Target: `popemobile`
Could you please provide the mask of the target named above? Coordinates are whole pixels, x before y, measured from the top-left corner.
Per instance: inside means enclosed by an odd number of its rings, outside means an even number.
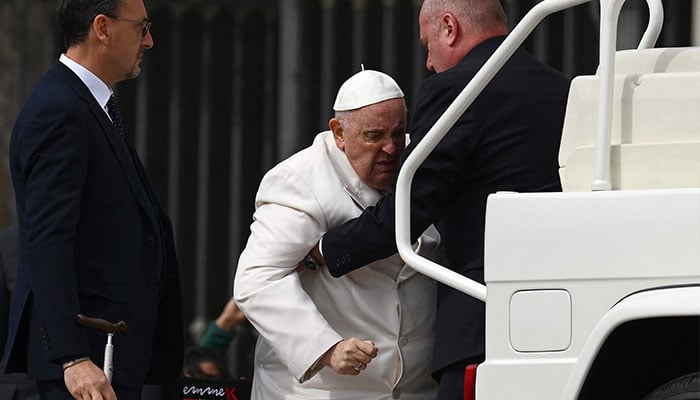
[[[415,269],[486,303],[486,362],[468,367],[464,399],[491,400],[516,399],[646,399],[700,399],[700,87],[700,48],[653,48],[661,29],[664,14],[661,0],[647,0],[651,20],[637,50],[615,51],[617,22],[624,0],[600,0],[601,19],[599,68],[595,75],[575,77],[571,85],[559,154],[562,193],[494,193],[488,198],[485,238],[485,284],[477,283],[414,254],[409,243],[410,185],[417,167],[536,25],[548,15],[591,0],[543,0],[528,13],[404,163],[398,179],[396,221],[397,243],[401,257]]]

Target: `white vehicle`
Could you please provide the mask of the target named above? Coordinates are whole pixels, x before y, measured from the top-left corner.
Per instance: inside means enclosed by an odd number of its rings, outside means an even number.
[[[600,65],[596,76],[579,76],[572,81],[559,156],[563,193],[495,193],[488,198],[485,239],[485,285],[475,282],[415,255],[410,246],[408,223],[410,219],[410,184],[415,170],[518,45],[544,16],[591,0],[544,0],[531,10],[404,163],[400,173],[397,191],[397,244],[402,258],[417,270],[486,302],[486,362],[468,369],[465,398],[478,400],[529,399],[700,399],[700,155],[700,48],[652,48],[661,29],[663,11],[660,0],[648,0],[651,21],[638,50],[615,51],[617,19],[624,0],[600,0],[602,11]]]

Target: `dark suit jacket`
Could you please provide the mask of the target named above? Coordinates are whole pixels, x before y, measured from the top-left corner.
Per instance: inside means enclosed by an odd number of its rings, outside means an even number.
[[[417,171],[414,177],[411,196],[412,236],[414,240],[430,223],[435,223],[442,236],[450,269],[483,282],[483,253],[486,199],[489,194],[498,191],[538,192],[560,190],[557,157],[569,84],[565,77],[539,62],[523,50],[518,50],[478,97]],[[360,217],[330,231],[323,237],[322,251],[328,267],[333,275],[338,276],[396,252],[394,229],[394,187],[375,206],[368,208]],[[433,369],[437,371],[452,363],[469,358],[482,356],[484,352],[484,304],[445,286],[440,284],[438,292],[436,338]],[[457,67],[428,77],[420,87],[411,127],[412,140],[404,156],[408,155],[505,38],[497,37],[483,42],[471,51]]]
[[[18,249],[18,227],[15,225],[4,230],[0,231],[0,355],[6,343],[9,314],[10,301],[17,275]],[[39,400],[38,390],[34,381],[29,379],[26,374],[0,374],[0,399],[8,399]]]
[[[142,165],[131,145],[118,135],[106,114],[79,78],[61,63],[56,63],[38,83],[19,115],[12,133],[10,148],[11,175],[15,189],[20,241],[19,269],[11,312],[8,341],[5,354],[7,372],[28,370],[30,376],[39,380],[64,378],[60,363],[73,356],[88,354],[98,366],[102,365],[106,334],[79,326],[74,320],[78,313],[115,322],[123,319],[129,325],[130,335],[115,335],[113,382],[137,388],[148,377],[157,380],[177,377],[182,364],[183,330],[179,277],[170,221],[153,194]]]

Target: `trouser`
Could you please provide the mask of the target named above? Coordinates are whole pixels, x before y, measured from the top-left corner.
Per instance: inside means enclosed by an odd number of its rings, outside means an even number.
[[[42,381],[37,381],[40,397],[43,400],[75,400],[67,389],[63,380],[40,380]],[[113,384],[112,386],[115,391],[118,400],[141,400],[141,388],[132,388]]]
[[[12,373],[8,374],[0,374],[0,399],[5,400],[39,400],[38,390],[35,381],[28,378],[26,374],[16,373]]]

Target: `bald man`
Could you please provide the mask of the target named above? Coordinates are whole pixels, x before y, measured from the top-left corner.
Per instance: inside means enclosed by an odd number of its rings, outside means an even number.
[[[486,200],[489,194],[499,191],[542,192],[560,190],[557,157],[569,83],[563,75],[536,60],[520,48],[465,112],[415,173],[411,194],[412,240],[430,224],[435,224],[443,239],[450,269],[483,283],[483,254]],[[498,0],[424,0],[419,17],[420,38],[427,51],[426,68],[436,73],[425,80],[419,89],[411,127],[411,144],[404,155],[410,153],[502,42],[508,32],[505,14]],[[485,341],[484,303],[443,285],[439,285],[433,374],[440,383],[438,399],[462,399],[465,366],[483,360]],[[320,264],[324,261],[333,276],[342,276],[396,252],[394,229],[394,189],[393,185],[375,207],[370,207],[357,218],[326,233],[321,240],[322,255],[317,251],[311,252]]]

